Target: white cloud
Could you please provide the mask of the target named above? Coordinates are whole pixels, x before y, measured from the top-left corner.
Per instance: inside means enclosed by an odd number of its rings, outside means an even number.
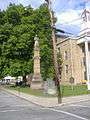
[[[58,17],[57,24],[62,24],[75,25],[80,25],[82,21],[80,18],[80,17],[79,13],[82,12],[78,10],[78,11],[70,9],[70,10],[65,11],[61,13],[56,13],[57,19]]]
[[[28,6],[29,4],[33,6],[32,7],[36,8],[40,6],[40,4],[41,4],[45,1],[43,0],[18,0],[18,3],[20,3],[24,5],[24,6]]]

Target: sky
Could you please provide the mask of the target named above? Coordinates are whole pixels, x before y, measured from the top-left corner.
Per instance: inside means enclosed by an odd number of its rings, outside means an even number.
[[[64,30],[67,32],[70,32],[76,35],[78,35],[83,21],[82,20],[81,15],[85,7],[90,8],[90,0],[51,0],[52,2],[52,7],[55,12],[55,17],[56,15],[57,19],[56,27]],[[19,4],[21,3],[22,4],[25,6],[31,5],[34,8],[38,8],[43,2],[44,4],[44,0],[0,0],[0,8],[1,10],[6,9],[10,2],[12,3]]]

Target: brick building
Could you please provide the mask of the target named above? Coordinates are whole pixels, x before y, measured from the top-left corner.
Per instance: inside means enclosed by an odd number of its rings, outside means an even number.
[[[84,80],[88,80],[86,81],[90,82],[90,12],[89,12],[90,10],[86,9],[85,9],[82,15],[83,20],[83,24],[82,24],[80,33],[78,37],[69,37],[63,36],[57,37],[57,46],[58,50],[60,50],[62,57],[63,61],[61,79],[62,83],[67,84],[69,84],[71,82],[71,78],[74,78],[73,83],[74,81],[74,84],[80,83]]]

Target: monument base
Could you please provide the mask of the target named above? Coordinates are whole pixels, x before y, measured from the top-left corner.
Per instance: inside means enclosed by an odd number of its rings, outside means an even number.
[[[31,89],[43,89],[42,84],[42,82],[40,81],[35,81],[35,80],[31,82]]]

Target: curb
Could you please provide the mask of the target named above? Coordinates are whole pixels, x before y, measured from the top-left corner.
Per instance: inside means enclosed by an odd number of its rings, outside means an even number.
[[[21,94],[14,93],[14,90],[13,92],[7,89],[3,88],[1,88],[3,91],[8,92],[8,93],[20,98],[21,99],[25,100],[26,101],[31,102],[31,103],[41,107],[45,107],[45,106],[38,104],[40,103],[33,102],[30,100],[22,96],[19,95]]]
[[[90,100],[90,96],[89,98],[81,98],[81,101],[78,97],[79,101],[76,99],[76,101],[75,100],[71,101],[70,100],[68,101],[64,102],[66,103],[63,102],[60,104],[57,103],[53,105],[49,105],[49,104],[46,105],[42,103],[40,105],[40,103],[33,100],[34,101],[30,100],[30,98],[23,96],[25,95],[30,97],[30,95],[24,93],[20,93],[17,91],[12,91],[4,88],[0,88],[3,90],[13,95],[15,95],[15,96],[25,100],[32,103],[33,104],[40,106],[40,107],[49,108],[61,106],[67,105],[80,102],[86,101]],[[77,96],[72,97],[71,96],[71,100],[73,98],[74,100],[74,97],[76,98]],[[32,95],[31,95],[31,97],[36,97]],[[67,98],[63,98],[63,100],[65,99],[69,99]],[[40,97],[37,97],[34,99],[38,98]],[[68,98],[70,99],[70,97]],[[88,96],[88,95],[87,94],[87,96]]]

